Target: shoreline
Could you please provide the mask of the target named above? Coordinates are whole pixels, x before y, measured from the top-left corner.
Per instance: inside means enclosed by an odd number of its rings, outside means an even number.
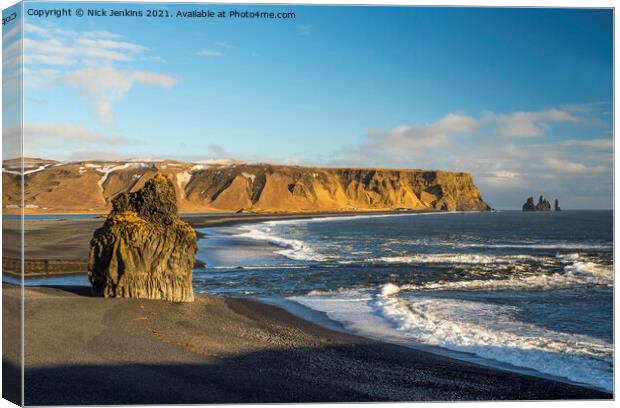
[[[342,332],[354,336],[361,336],[366,339],[428,353],[444,358],[460,362],[469,362],[495,370],[523,375],[532,376],[539,379],[560,382],[564,384],[581,387],[589,390],[606,393],[607,391],[585,384],[577,384],[566,379],[554,377],[525,368],[514,366],[514,370],[499,363],[495,365],[493,361],[486,360],[480,357],[470,358],[459,358],[458,353],[466,357],[465,353],[460,353],[438,347],[420,345],[419,347],[394,343],[381,339],[373,339],[345,329],[339,322],[330,319],[325,315],[321,325],[321,319],[314,319],[295,313],[284,305],[282,301],[277,304],[270,302],[266,302],[262,299],[254,299],[250,301],[256,301],[275,307],[304,321],[309,324],[317,325],[328,330],[333,330],[340,326]],[[235,225],[257,223],[275,220],[288,220],[327,217],[375,216],[388,215],[412,215],[422,213],[452,213],[444,211],[390,211],[386,212],[321,213],[269,214],[229,215],[209,215],[199,214],[184,218],[195,228],[226,227]],[[84,273],[58,273],[26,276],[26,282],[30,279],[42,279],[58,277],[80,276]],[[317,314],[322,313],[296,303],[299,308],[311,310]],[[203,239],[208,235],[195,231],[199,234],[198,239]],[[226,298],[227,301],[238,300],[246,299]],[[37,288],[37,286],[28,286],[28,288]]]
[[[285,298],[254,298],[230,297],[224,296],[225,301],[255,302],[278,309],[307,323],[327,330],[362,338],[372,341],[409,349],[468,364],[472,364],[498,371],[537,378],[542,380],[558,382],[564,384],[604,393],[610,393],[610,391],[589,384],[574,382],[562,377],[558,377],[540,372],[526,367],[522,367],[483,358],[471,353],[460,352],[438,346],[397,342],[365,335],[348,329],[339,322],[328,317],[326,313],[319,311]],[[67,286],[57,284],[47,285],[34,285],[26,284],[25,289],[47,288],[51,289],[60,288],[69,288],[76,291],[90,291],[90,286],[79,285]],[[25,281],[31,280],[61,278],[85,275],[81,274],[66,274],[39,276],[26,278]],[[3,280],[3,285],[8,285],[12,287],[19,287],[19,283]],[[197,292],[195,296],[212,296],[205,293]]]
[[[560,377],[538,371],[528,367],[515,365],[481,357],[473,353],[457,351],[439,346],[398,342],[387,339],[373,337],[347,329],[339,321],[329,318],[326,313],[311,308],[286,298],[264,298],[248,297],[252,299],[282,309],[295,316],[310,323],[315,324],[330,330],[334,330],[372,340],[429,353],[454,360],[468,362],[497,370],[531,376],[547,380],[555,381],[570,385],[578,386],[601,392],[610,392],[590,384],[576,382],[564,377]],[[240,220],[229,220],[217,221],[212,224],[202,225],[198,228],[227,227],[243,224],[251,224],[282,219],[280,218],[270,218],[268,219],[256,219],[244,221]],[[400,212],[376,214],[377,215],[414,215],[418,212],[404,213]],[[319,218],[319,216],[307,217],[300,217],[292,215],[285,219],[298,219]],[[455,212],[440,211],[426,212],[427,213],[451,214]],[[369,214],[349,214],[341,216],[354,216],[359,215],[364,216]],[[209,235],[201,234],[198,239],[205,238]],[[468,212],[456,212],[457,213],[465,214]],[[323,215],[330,218],[330,215]]]
[[[427,213],[452,213],[447,211],[427,210],[412,210],[402,211],[392,210],[390,211],[369,211],[347,212],[320,212],[298,213],[249,214],[218,215],[208,216],[201,214],[192,215],[190,214],[183,214],[180,216],[194,228],[221,227],[232,226],[234,225],[259,223],[269,221],[294,220],[321,218],[333,218],[363,216],[372,216],[409,215]],[[461,211],[453,212],[454,213],[467,213]]]
[[[348,329],[340,322],[329,318],[325,312],[319,311],[285,298],[249,298],[256,301],[282,309],[296,317],[326,329],[364,338],[370,340],[427,353],[453,360],[489,368],[494,370],[528,376],[580,387],[603,393],[611,393],[611,391],[585,383],[574,382],[566,378],[540,372],[534,369],[514,365],[484,358],[473,353],[456,351],[448,348],[420,343],[416,344],[388,340],[365,335]]]
[[[28,405],[67,404],[74,405],[84,401],[100,405],[119,403],[143,404],[158,403],[320,402],[498,400],[578,399],[610,399],[612,394],[551,380],[504,371],[328,329],[302,319],[280,308],[250,299],[228,298],[198,294],[194,303],[174,303],[135,299],[103,299],[89,296],[84,288],[54,287],[26,287],[26,299],[26,396]],[[19,329],[14,325],[19,307],[20,287],[3,284],[3,316],[9,332]],[[3,365],[10,373],[18,367],[9,355]],[[126,378],[141,378],[141,382],[127,389]]]

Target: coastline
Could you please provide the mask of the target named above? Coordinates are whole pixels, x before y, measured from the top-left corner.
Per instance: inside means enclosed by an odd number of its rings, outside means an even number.
[[[33,217],[45,216],[45,218],[32,218],[26,215],[24,229],[26,237],[24,250],[26,262],[24,275],[26,279],[59,276],[82,275],[88,262],[88,246],[94,230],[101,226],[107,217],[95,213],[90,217],[84,217],[80,214],[64,213],[66,214],[37,214]],[[383,215],[400,215],[443,212],[432,210],[413,210],[409,211],[375,211],[286,213],[253,214],[213,213],[212,215],[204,213],[184,213],[180,216],[195,229],[211,227],[221,227],[278,220],[308,219],[322,217],[378,216]],[[16,267],[21,257],[21,250],[16,247],[6,246],[3,251],[3,272],[16,279],[21,278],[21,271]],[[17,219],[3,219],[3,232],[7,242],[19,242],[21,239],[20,224]],[[202,239],[207,235],[197,230],[197,238]],[[71,218],[70,215],[80,215],[80,218]]]
[[[423,344],[417,344],[379,337],[372,336],[349,329],[343,326],[341,322],[331,319],[325,313],[285,298],[252,298],[266,304],[280,308],[297,317],[330,330],[334,330],[355,336],[359,336],[381,342],[433,354],[441,357],[475,364],[497,370],[531,376],[537,378],[559,382],[602,392],[608,392],[607,390],[590,384],[574,381],[568,378],[553,375],[525,366],[521,366],[482,357],[472,353],[454,350],[439,346]],[[283,219],[279,217],[261,218],[257,219],[253,218],[245,220],[237,219],[223,219],[210,223],[200,223],[200,228],[219,227],[227,227],[242,224],[250,224]],[[361,216],[384,215],[393,216],[418,214],[421,212],[386,212],[379,214],[356,213],[350,214],[343,214],[340,216]],[[313,216],[288,215],[285,219],[298,219],[319,218],[323,215],[330,218],[331,214],[317,214]],[[424,211],[422,213],[455,214],[464,214],[468,212]]]
[[[447,211],[427,210],[390,210],[388,211],[368,211],[346,212],[315,212],[293,213],[267,213],[220,215],[214,215],[210,216],[199,213],[194,214],[188,213],[181,214],[182,218],[195,228],[216,227],[222,227],[243,224],[258,223],[268,221],[294,220],[320,218],[331,218],[361,216],[404,215],[427,213],[447,213]]]
[[[72,287],[27,287],[26,292],[26,388],[27,404],[78,404],[83,401],[96,404],[131,403],[135,404],[164,403],[294,402],[363,401],[447,401],[458,400],[609,399],[611,394],[564,383],[503,371],[328,329],[294,316],[283,309],[248,299],[225,298],[199,294],[193,303],[173,303],[133,299],[107,299],[90,297],[87,289]],[[3,317],[9,331],[17,328],[9,323],[16,318],[20,291],[19,287],[3,284]],[[18,367],[10,356],[3,364],[10,373]],[[141,378],[141,382],[127,389],[125,378]]]
[[[375,216],[388,215],[410,215],[420,213],[429,213],[429,211],[392,211],[386,212],[327,213],[277,214],[211,215],[198,214],[194,215],[184,215],[185,220],[191,223],[194,228],[222,227],[276,220],[287,220],[326,217]],[[516,370],[487,362],[481,358],[459,358],[458,353],[436,347],[416,347],[393,344],[382,340],[375,340],[364,337],[360,337],[366,340],[392,346],[405,348],[417,352],[431,354],[438,358],[451,360],[456,363],[473,364],[485,370],[526,376],[544,381],[550,381],[585,389],[594,392],[607,393],[591,386],[576,384],[529,370],[516,367]],[[296,313],[281,303],[268,302],[263,299],[258,300],[222,298],[227,302],[256,302],[279,310],[299,320],[294,325],[299,326],[305,324],[314,325],[330,332],[334,331],[354,337],[360,336],[343,328],[338,330],[339,323],[324,316],[323,321],[302,314]],[[52,276],[64,276],[77,274],[73,273],[57,274],[30,275],[29,277],[38,278]],[[84,228],[88,228],[103,220],[91,221],[79,220]],[[198,231],[200,239],[206,237]],[[322,313],[315,311],[318,317]],[[509,397],[514,400],[519,397]],[[70,222],[76,220],[62,220]],[[36,286],[27,289],[36,289]],[[79,290],[73,287],[72,291]],[[306,307],[298,305],[301,309]],[[433,212],[446,213],[440,211]]]

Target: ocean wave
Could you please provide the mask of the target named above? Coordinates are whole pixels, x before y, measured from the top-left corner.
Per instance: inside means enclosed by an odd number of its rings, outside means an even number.
[[[491,243],[466,243],[445,242],[441,243],[434,243],[438,245],[451,246],[462,248],[485,248],[508,249],[541,249],[574,250],[608,250],[613,249],[613,244],[595,243],[582,243],[574,242],[552,243],[544,243],[546,242],[522,244],[524,243],[499,243],[495,244]]]
[[[592,262],[582,262],[578,261],[564,267],[564,270],[568,273],[575,275],[584,276],[590,276],[604,280],[609,281],[613,281],[613,266],[609,265],[602,265]]]
[[[568,262],[575,261],[580,258],[580,254],[578,253],[569,253],[563,254],[557,253],[556,255],[556,259],[560,260],[562,262]]]
[[[347,329],[358,334],[403,345],[415,346],[422,344],[440,347],[460,352],[471,353],[485,359],[536,370],[543,373],[610,390],[612,385],[613,344],[589,336],[559,332],[521,321],[517,317],[520,310],[517,306],[480,302],[462,299],[448,299],[425,295],[421,292],[401,293],[402,287],[388,283],[378,289],[359,289],[315,290],[304,296],[291,297],[290,299],[313,309],[326,313],[329,318],[339,322]]]
[[[254,240],[265,241],[270,244],[282,248],[274,252],[292,260],[303,261],[323,261],[330,258],[316,252],[311,246],[302,240],[282,237],[277,235],[273,230],[272,226],[272,222],[267,222],[250,226],[242,227],[246,231],[235,236],[240,237],[249,238]]]
[[[564,266],[562,274],[558,272],[550,274],[542,273],[513,275],[505,279],[477,279],[453,281],[445,281],[431,282],[424,284],[404,284],[399,289],[416,291],[433,290],[455,290],[459,291],[466,290],[474,291],[487,290],[518,290],[522,291],[564,289],[573,287],[594,286],[613,287],[613,265],[601,265],[591,262],[576,262],[569,265]]]
[[[274,265],[225,265],[207,266],[203,269],[210,270],[233,270],[237,269],[242,270],[265,269],[267,270],[276,269],[306,269],[310,267],[309,265],[305,265],[279,264]]]
[[[612,385],[609,373],[613,360],[613,345],[587,336],[556,332],[516,320],[514,316],[517,309],[513,307],[456,299],[441,299],[416,295],[405,299],[398,297],[399,289],[392,284],[386,284],[371,304],[382,315],[394,324],[396,330],[426,344],[444,347],[457,351],[472,352],[482,357],[519,366],[529,367],[544,373],[567,378],[573,381],[586,383],[610,390]]]
[[[527,260],[535,260],[540,258],[530,255],[504,255],[500,256],[479,254],[469,254],[447,253],[445,254],[421,254],[397,256],[387,256],[368,260],[371,261],[379,261],[387,263],[403,263],[407,264],[414,263],[443,263],[466,264],[487,264],[510,263]]]

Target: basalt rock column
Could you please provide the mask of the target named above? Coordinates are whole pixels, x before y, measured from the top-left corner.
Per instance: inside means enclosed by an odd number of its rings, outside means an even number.
[[[539,198],[539,200],[536,206],[536,211],[550,211],[551,207],[551,206],[548,200],[546,199],[541,195]]]
[[[539,198],[538,203],[534,204],[534,197],[529,197],[526,202],[522,207],[522,211],[550,211],[551,206],[548,200],[541,195]],[[557,205],[557,200],[556,203]]]
[[[89,278],[95,293],[105,297],[127,297],[165,300],[179,302],[193,301],[192,272],[197,248],[195,231],[179,218],[175,191],[172,183],[165,175],[157,174],[154,178],[146,182],[143,188],[133,193],[121,193],[112,200],[113,208],[103,226],[96,230],[90,244],[89,265]]]
[[[533,197],[529,197],[523,205],[522,207],[522,211],[535,211],[536,209],[534,202],[534,198]]]

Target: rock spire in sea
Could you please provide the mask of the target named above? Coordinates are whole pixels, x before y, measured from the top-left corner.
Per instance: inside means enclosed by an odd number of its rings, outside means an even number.
[[[96,230],[90,244],[89,263],[89,278],[95,294],[106,297],[128,297],[182,302],[193,301],[192,272],[197,248],[195,231],[179,218],[174,187],[169,178],[158,173],[154,178],[146,182],[143,188],[131,193],[121,193],[112,200],[113,208],[103,226]]]
[[[551,205],[549,201],[541,195],[539,198],[538,203],[534,204],[534,197],[529,197],[526,202],[522,207],[522,211],[550,211]],[[557,199],[556,202],[557,204]]]

